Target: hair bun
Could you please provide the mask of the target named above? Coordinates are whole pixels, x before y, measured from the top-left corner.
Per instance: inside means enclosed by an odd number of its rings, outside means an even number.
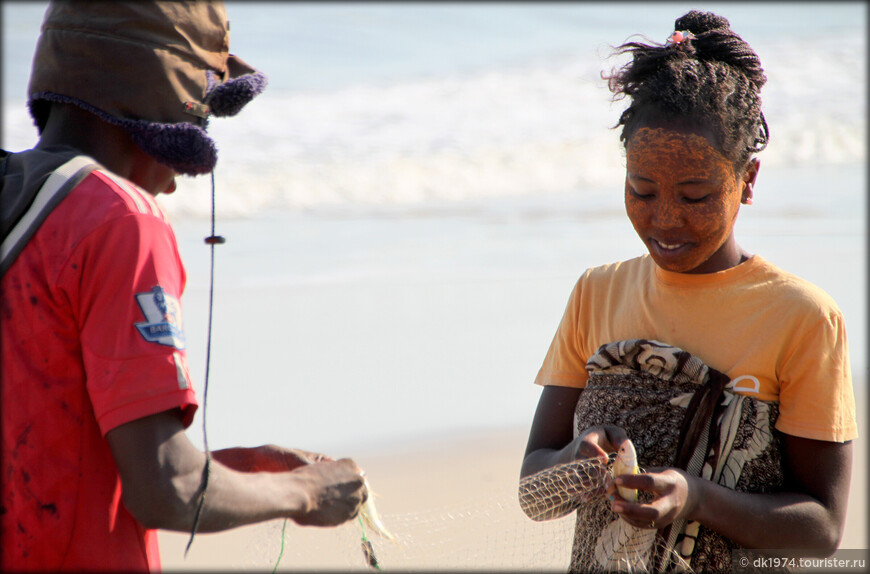
[[[726,18],[710,12],[703,12],[692,10],[676,20],[674,30],[687,30],[696,35],[713,30],[720,29],[730,29],[730,23]]]

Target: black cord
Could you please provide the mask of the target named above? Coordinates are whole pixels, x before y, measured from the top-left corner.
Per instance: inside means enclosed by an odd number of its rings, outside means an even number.
[[[212,170],[211,175],[211,235],[204,240],[210,247],[210,270],[208,320],[205,374],[204,379],[202,409],[202,433],[206,460],[203,470],[199,492],[200,498],[194,518],[190,536],[185,551],[185,559],[193,542],[205,500],[206,491],[208,486],[211,461],[211,456],[208,444],[206,426],[207,398],[208,390],[211,344],[212,320],[214,285],[214,245],[226,243],[224,237],[215,235],[215,191],[214,174]]]

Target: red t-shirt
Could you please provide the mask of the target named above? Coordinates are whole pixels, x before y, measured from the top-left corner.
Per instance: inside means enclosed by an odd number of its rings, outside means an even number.
[[[119,474],[103,435],[120,424],[180,406],[189,426],[197,404],[187,368],[179,302],[186,280],[173,230],[152,196],[129,182],[104,171],[94,171],[54,209],[0,281],[0,358],[2,364],[2,570],[69,569],[125,571],[161,569],[156,532],[144,529],[122,505]]]

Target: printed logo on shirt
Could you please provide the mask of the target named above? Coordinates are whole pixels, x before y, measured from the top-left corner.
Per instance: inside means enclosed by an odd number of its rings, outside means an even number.
[[[181,308],[176,298],[166,293],[164,289],[158,285],[147,292],[134,295],[147,321],[136,323],[135,326],[146,341],[174,347],[180,349],[184,349],[185,343],[182,327]]]

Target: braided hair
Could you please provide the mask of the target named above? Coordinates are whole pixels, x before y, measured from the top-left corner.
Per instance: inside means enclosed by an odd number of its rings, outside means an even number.
[[[616,126],[623,126],[620,139],[625,146],[637,130],[645,126],[670,126],[712,130],[715,146],[733,163],[736,171],[743,171],[752,155],[766,148],[769,138],[768,128],[761,107],[760,90],[767,80],[758,57],[748,44],[732,30],[727,19],[712,13],[692,10],[675,21],[675,30],[684,32],[685,39],[664,44],[628,42],[616,47],[614,55],[631,54],[632,60],[608,76],[604,75],[615,101],[629,96],[631,104],[622,114]]]

